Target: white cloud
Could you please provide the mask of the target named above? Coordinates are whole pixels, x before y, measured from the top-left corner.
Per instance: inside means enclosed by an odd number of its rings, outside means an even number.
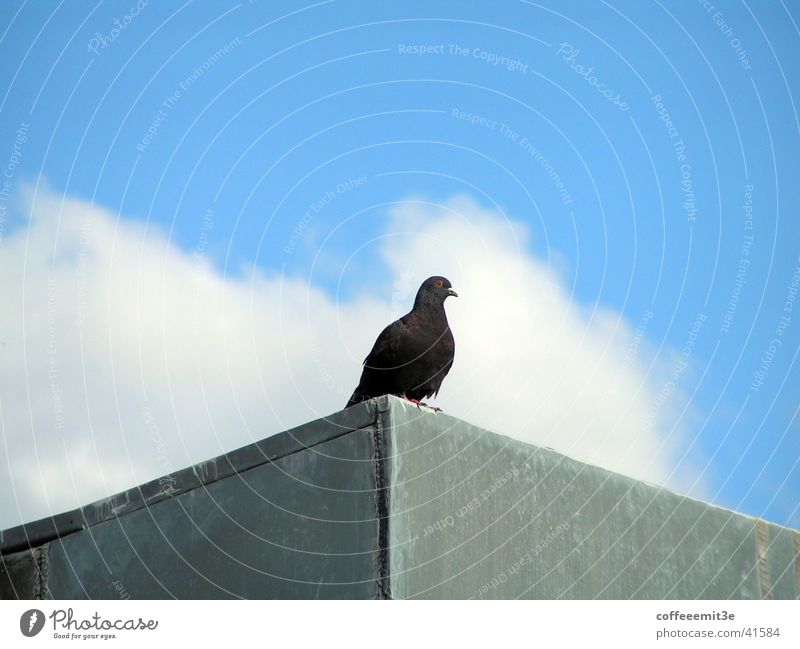
[[[639,354],[625,356],[633,337],[630,326],[609,310],[590,311],[571,302],[557,278],[523,250],[524,228],[459,197],[440,208],[413,202],[398,205],[387,227],[393,234],[382,252],[395,281],[382,296],[360,297],[344,303],[300,279],[248,271],[237,277],[223,277],[208,261],[170,245],[158,230],[81,201],[40,192],[30,203],[31,221],[0,242],[0,285],[6,304],[0,315],[0,430],[6,460],[0,467],[0,529],[77,506],[341,408],[356,383],[361,361],[382,327],[410,306],[418,283],[430,274],[447,274],[463,297],[447,304],[457,343],[457,358],[438,403],[454,416],[653,482],[678,484],[671,474],[681,445],[674,432],[667,444],[659,422],[647,423],[659,385],[644,377]]]
[[[438,405],[466,420],[535,444],[550,447],[576,458],[651,482],[688,490],[696,476],[688,465],[677,463],[686,443],[679,430],[667,431],[663,422],[673,419],[677,406],[685,403],[679,392],[672,393],[668,403],[657,405],[657,395],[665,381],[666,363],[652,363],[653,352],[630,324],[617,313],[597,305],[583,306],[572,301],[563,280],[539,260],[525,254],[527,229],[496,211],[485,210],[466,197],[457,197],[442,206],[414,200],[395,207],[391,229],[409,233],[386,255],[396,276],[413,267],[416,281],[432,274],[447,274],[462,297],[448,301],[448,317],[456,338],[457,356]],[[702,492],[702,484],[697,484],[693,493]]]

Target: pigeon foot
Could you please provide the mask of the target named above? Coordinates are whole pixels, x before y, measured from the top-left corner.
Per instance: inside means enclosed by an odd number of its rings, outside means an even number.
[[[435,413],[442,412],[442,409],[438,407],[428,405],[428,404],[420,400],[409,398],[402,394],[402,398],[403,398],[412,403],[416,405],[419,409],[423,406],[431,410]]]

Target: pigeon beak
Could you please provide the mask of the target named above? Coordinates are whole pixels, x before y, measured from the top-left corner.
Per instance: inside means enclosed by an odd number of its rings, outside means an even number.
[[[448,296],[458,297],[458,295],[456,291],[455,291],[451,288],[449,288],[448,291]]]

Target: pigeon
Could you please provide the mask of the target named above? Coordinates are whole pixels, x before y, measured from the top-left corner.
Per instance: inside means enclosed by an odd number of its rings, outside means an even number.
[[[437,395],[444,379],[453,364],[455,347],[454,338],[449,327],[444,307],[445,300],[450,296],[458,297],[449,280],[440,276],[434,276],[425,280],[419,288],[412,310],[388,326],[382,331],[364,362],[361,378],[346,407],[377,396],[392,394],[406,399],[416,404],[427,406],[422,400]]]

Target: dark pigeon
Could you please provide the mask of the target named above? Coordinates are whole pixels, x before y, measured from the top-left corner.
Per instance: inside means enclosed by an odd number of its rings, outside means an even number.
[[[452,365],[454,357],[454,339],[448,323],[444,307],[445,298],[458,295],[452,288],[450,281],[443,277],[433,276],[424,281],[417,294],[412,310],[385,328],[378,337],[371,351],[365,360],[361,379],[346,407],[371,398],[387,394],[397,395],[420,405],[423,399],[437,395],[444,379]]]

